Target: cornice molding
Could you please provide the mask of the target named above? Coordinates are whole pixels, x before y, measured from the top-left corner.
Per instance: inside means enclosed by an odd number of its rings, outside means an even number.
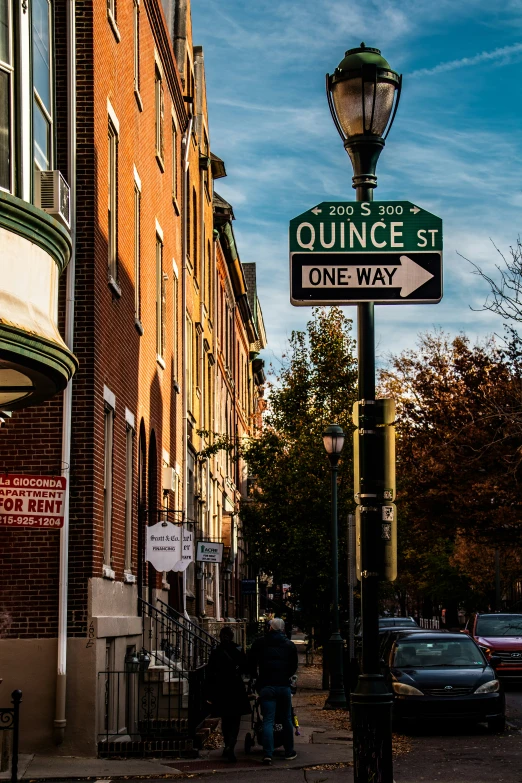
[[[157,49],[160,56],[178,120],[183,132],[189,124],[181,87],[181,81],[174,54],[172,43],[169,36],[165,19],[159,0],[143,0],[150,23]]]
[[[44,211],[23,200],[4,192],[0,192],[0,227],[17,234],[31,242],[37,245],[54,259],[61,274],[69,262],[72,247],[70,235],[61,224]]]

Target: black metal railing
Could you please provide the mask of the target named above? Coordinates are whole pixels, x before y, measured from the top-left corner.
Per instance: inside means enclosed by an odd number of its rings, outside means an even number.
[[[207,716],[208,706],[205,697],[205,680],[209,656],[217,640],[196,624],[158,599],[156,606],[139,597],[139,607],[143,622],[143,655],[131,657],[125,671],[101,671],[98,676],[99,698],[104,707],[103,722],[98,738],[98,751],[100,756],[109,757],[183,756],[197,755],[198,741],[198,728]]]
[[[162,665],[187,671],[192,671],[207,663],[211,652],[217,643],[216,639],[191,621],[178,613],[158,598],[157,607],[140,598],[139,602],[143,621],[143,646],[151,657],[155,665]]]
[[[12,731],[12,741],[10,750],[11,760],[11,783],[17,783],[18,777],[18,763],[19,741],[19,722],[20,704],[22,700],[22,690],[16,690],[11,693],[13,707],[4,708],[0,708],[0,731]]]
[[[98,755],[106,757],[140,757],[164,755],[173,756],[197,756],[194,739],[189,730],[189,682],[187,673],[169,668],[151,666],[148,670],[135,672],[123,671],[101,671],[98,676],[98,685],[104,708],[104,726],[98,737]]]
[[[159,607],[162,612],[184,627],[194,642],[197,640],[197,647],[200,655],[199,659],[195,660],[192,668],[194,669],[208,662],[208,658],[212,649],[214,649],[218,643],[216,638],[191,620],[180,613],[168,604],[158,598],[156,600]]]

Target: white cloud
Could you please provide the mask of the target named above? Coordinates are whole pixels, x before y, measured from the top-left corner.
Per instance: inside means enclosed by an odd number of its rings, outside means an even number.
[[[522,55],[522,42],[511,45],[497,48],[491,51],[484,51],[473,56],[440,63],[432,68],[425,68],[414,71],[408,75],[410,77],[430,76],[454,70],[478,65],[489,62],[509,59],[516,55]]]

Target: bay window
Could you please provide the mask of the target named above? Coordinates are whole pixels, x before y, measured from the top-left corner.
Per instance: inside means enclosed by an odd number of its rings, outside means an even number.
[[[51,69],[51,9],[49,0],[33,0],[31,8],[32,18],[32,53],[33,61],[32,65],[33,83],[33,126],[34,164],[38,170],[49,170],[53,168],[53,103]]]
[[[0,0],[0,188],[8,191],[12,190],[12,158],[13,136],[12,132],[13,94],[12,18],[12,9],[10,0]]]

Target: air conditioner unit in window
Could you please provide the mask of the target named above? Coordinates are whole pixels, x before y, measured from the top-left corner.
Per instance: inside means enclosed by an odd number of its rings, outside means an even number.
[[[70,229],[70,188],[59,170],[41,171],[35,170],[35,205],[48,213],[58,220],[68,229]]]
[[[176,474],[174,468],[167,466],[163,466],[162,487],[164,492],[175,491],[176,487]]]

